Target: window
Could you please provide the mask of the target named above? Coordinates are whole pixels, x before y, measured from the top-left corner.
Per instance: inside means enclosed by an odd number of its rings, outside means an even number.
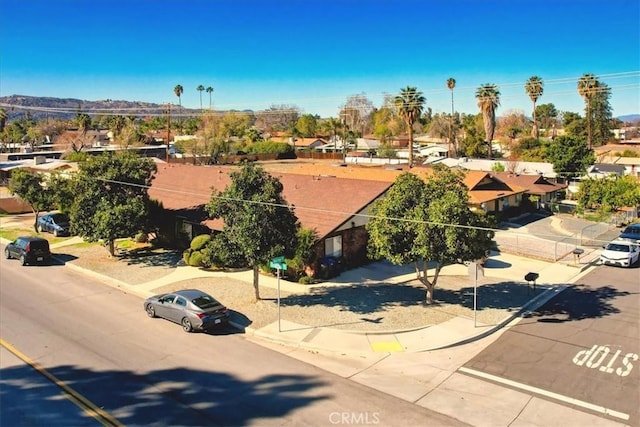
[[[325,239],[325,256],[328,256],[336,258],[340,258],[342,255],[342,236],[340,235],[329,238]]]
[[[186,307],[186,300],[182,297],[178,297],[176,300],[176,304],[180,306]]]

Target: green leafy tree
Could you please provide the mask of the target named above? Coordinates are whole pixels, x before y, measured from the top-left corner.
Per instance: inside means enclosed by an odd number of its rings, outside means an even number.
[[[492,158],[492,145],[496,124],[496,110],[500,103],[500,93],[497,86],[494,84],[484,84],[478,88],[475,95],[478,101],[478,106],[481,112],[483,120],[485,133],[485,139],[488,149],[488,157]]]
[[[91,157],[79,165],[75,186],[76,196],[70,211],[70,217],[75,233],[90,242],[103,241],[112,257],[115,253],[115,239],[125,237],[134,237],[139,232],[145,229],[149,203],[148,190],[157,168],[152,159],[138,157],[135,153],[127,151],[115,154],[111,153]]]
[[[11,194],[16,195],[30,206],[34,214],[34,230],[37,231],[37,220],[41,211],[50,209],[53,203],[53,192],[45,183],[46,180],[44,175],[40,173],[33,173],[29,170],[24,168],[15,168],[12,172],[9,182],[9,190]]]
[[[222,218],[224,222],[222,233],[227,241],[245,256],[248,264],[253,270],[253,282],[256,300],[260,300],[259,285],[259,267],[269,262],[273,257],[282,256],[289,258],[295,255],[299,224],[292,207],[288,206],[282,194],[283,186],[279,180],[265,172],[263,168],[247,162],[240,170],[230,173],[231,183],[224,191],[212,193],[210,202],[206,207],[211,218]]]
[[[595,162],[595,155],[592,149],[590,149],[582,138],[566,135],[562,135],[546,148],[547,161],[552,163],[554,171],[558,174],[565,177],[578,176],[583,175],[586,171],[587,167],[591,165]]]
[[[408,128],[409,142],[409,166],[413,167],[413,126],[420,117],[422,113],[426,99],[417,88],[409,86],[401,90],[400,94],[395,97],[394,102],[400,116],[405,122]]]
[[[481,114],[475,115],[463,115],[461,127],[464,136],[460,142],[458,152],[467,157],[475,158],[485,156],[487,155],[485,140],[485,137],[483,133],[483,123]]]
[[[441,270],[446,264],[482,258],[491,247],[494,233],[489,227],[490,220],[482,214],[472,212],[468,206],[468,190],[463,181],[463,175],[459,172],[454,172],[443,166],[437,166],[426,182],[414,174],[408,172],[400,174],[386,195],[376,201],[373,206],[371,219],[366,226],[370,236],[368,250],[372,259],[385,258],[396,265],[414,263],[417,278],[426,288],[426,304],[432,304],[434,291]],[[433,264],[434,272],[432,279],[428,275],[429,264]]]
[[[297,122],[296,127],[300,134],[304,137],[313,137],[317,134],[318,126],[317,118],[311,114],[304,114],[299,118]]]
[[[612,129],[616,128],[615,123],[612,117],[612,108],[609,101],[611,94],[610,88],[605,83],[599,83],[598,89],[591,101],[591,111],[593,123],[592,128],[592,132],[593,144],[597,146],[606,144],[612,138]]]
[[[553,103],[545,104],[537,105],[535,109],[535,116],[538,121],[543,129],[547,132],[546,135],[553,137],[555,137],[554,131],[557,124],[559,113]]]
[[[577,200],[580,207],[584,209],[597,209],[604,213],[614,212],[623,207],[632,207],[640,205],[640,188],[635,177],[628,175],[614,178],[591,178],[581,181],[577,196]]]
[[[544,88],[544,84],[542,79],[537,76],[532,76],[526,81],[525,86],[525,90],[531,100],[533,104],[533,110],[532,108],[533,118],[532,131],[531,136],[538,139],[538,130],[536,112],[536,104],[538,99],[542,96]]]

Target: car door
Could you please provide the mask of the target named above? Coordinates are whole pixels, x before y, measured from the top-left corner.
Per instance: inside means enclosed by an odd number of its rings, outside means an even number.
[[[173,313],[174,319],[171,319],[179,324],[186,315],[187,301],[184,297],[178,296],[174,302],[174,307],[175,309]]]
[[[48,232],[52,231],[51,230],[51,218],[50,216],[46,216],[42,218],[42,227],[43,231]]]
[[[22,239],[17,239],[10,247],[10,254],[12,258],[20,258],[24,252],[26,247],[26,242]]]
[[[172,294],[168,294],[163,296],[164,297],[159,298],[158,303],[156,306],[156,315],[163,318],[171,320],[170,318],[171,308],[175,299],[176,295]]]

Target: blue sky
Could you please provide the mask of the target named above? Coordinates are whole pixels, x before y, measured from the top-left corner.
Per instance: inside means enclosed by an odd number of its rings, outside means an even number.
[[[454,94],[456,112],[478,113],[474,91],[485,82],[499,85],[502,101],[497,115],[516,109],[530,115],[531,103],[524,90],[524,82],[534,74],[545,81],[545,90],[538,103],[553,103],[559,110],[584,113],[584,103],[575,90],[577,81],[583,73],[592,73],[612,88],[611,104],[615,116],[640,112],[640,2],[634,0],[145,0],[1,0],[0,5],[0,96],[19,94],[96,100],[108,99],[178,104],[173,88],[180,83],[184,88],[182,105],[199,109],[201,98],[196,86],[212,86],[215,109],[263,109],[275,105],[295,105],[305,113],[334,117],[350,95],[364,94],[378,107],[386,94],[397,95],[403,87],[415,86],[427,97],[426,106],[436,112],[451,111],[451,93],[446,87],[446,78],[453,77],[457,82]],[[203,105],[208,106],[209,96],[203,91]]]

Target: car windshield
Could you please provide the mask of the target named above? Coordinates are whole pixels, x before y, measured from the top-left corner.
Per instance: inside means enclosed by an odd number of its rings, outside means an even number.
[[[220,303],[212,297],[208,295],[202,295],[192,300],[193,305],[194,304],[198,307],[202,309],[205,309],[219,305],[220,305]]]
[[[631,227],[626,228],[623,233],[623,234],[640,235],[640,227],[631,226]]]
[[[620,252],[630,252],[630,248],[628,245],[620,244],[613,244],[613,243],[608,245],[606,249],[611,251]]]
[[[62,223],[69,222],[69,220],[67,216],[63,214],[55,214],[51,216],[52,220],[56,223]]]

